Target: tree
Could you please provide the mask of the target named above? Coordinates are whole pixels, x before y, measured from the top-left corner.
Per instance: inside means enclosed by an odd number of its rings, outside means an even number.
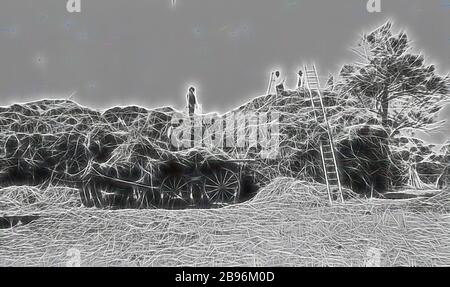
[[[390,138],[405,129],[429,131],[434,128],[439,127],[442,122],[436,121],[437,115],[449,100],[449,76],[437,76],[434,65],[425,65],[423,54],[413,54],[411,44],[405,32],[393,33],[392,28],[392,22],[388,22],[368,34],[363,35],[357,47],[351,49],[357,56],[359,60],[349,65],[344,65],[340,73],[340,79],[339,88],[341,93],[347,93],[358,98],[360,103],[381,120],[382,126],[388,131]]]

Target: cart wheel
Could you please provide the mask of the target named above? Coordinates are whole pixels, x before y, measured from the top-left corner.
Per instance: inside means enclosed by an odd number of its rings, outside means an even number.
[[[209,202],[220,203],[227,203],[236,202],[240,188],[240,182],[239,178],[236,174],[229,170],[224,169],[222,170],[216,171],[211,174],[207,175],[204,184],[204,192]]]
[[[449,187],[450,187],[450,169],[446,169],[439,177],[437,181],[437,188],[440,189],[445,189]]]
[[[191,192],[189,187],[188,180],[182,176],[178,176],[170,175],[165,177],[161,183],[160,188],[161,203],[163,207],[164,206],[173,207],[178,204],[184,204],[188,203],[191,197]]]
[[[93,207],[93,202],[90,196],[89,184],[83,184],[83,185],[80,189],[80,195],[81,201],[84,206],[90,208],[88,207]]]
[[[95,182],[96,181],[91,179],[85,184],[83,186],[80,191],[81,200],[83,205],[87,207],[92,207],[94,206],[98,208],[102,208],[104,203],[103,200],[102,196],[101,191]]]

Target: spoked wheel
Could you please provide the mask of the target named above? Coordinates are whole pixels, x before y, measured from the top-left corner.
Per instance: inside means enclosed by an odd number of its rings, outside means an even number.
[[[179,205],[187,205],[192,198],[192,195],[189,186],[188,181],[184,176],[177,176],[171,175],[165,177],[161,183],[160,187],[161,205],[165,207],[173,208]]]
[[[233,172],[224,168],[223,170],[214,171],[213,173],[206,176],[204,183],[204,192],[207,199],[210,203],[231,203],[237,200],[240,188],[240,181],[238,176]]]
[[[104,205],[104,201],[102,197],[101,191],[100,191],[98,186],[95,182],[95,180],[90,179],[87,183],[83,185],[80,191],[80,195],[81,199],[83,205],[87,207],[92,207],[94,206],[98,208],[102,208]]]
[[[437,187],[440,189],[446,189],[450,187],[450,169],[446,169],[439,177],[437,181]]]

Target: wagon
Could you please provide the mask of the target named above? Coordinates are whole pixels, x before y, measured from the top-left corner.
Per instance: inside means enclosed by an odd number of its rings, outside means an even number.
[[[94,164],[83,178],[80,193],[83,204],[88,207],[111,208],[159,208],[172,209],[195,208],[208,208],[219,207],[243,201],[254,195],[258,188],[254,181],[255,177],[248,160],[231,159],[223,157],[205,155],[195,151],[188,153],[176,154],[170,158],[154,159],[147,163],[115,164]]]

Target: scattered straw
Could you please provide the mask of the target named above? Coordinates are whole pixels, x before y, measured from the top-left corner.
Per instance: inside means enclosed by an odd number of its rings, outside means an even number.
[[[68,265],[72,257],[71,248],[79,251],[81,266],[232,266],[240,265],[257,266],[365,266],[370,259],[370,250],[380,250],[381,266],[450,266],[450,195],[447,190],[430,197],[404,200],[360,199],[348,194],[346,202],[329,206],[324,185],[314,185],[291,179],[283,178],[275,180],[253,199],[245,203],[219,209],[203,210],[103,210],[82,208],[72,203],[72,193],[67,191],[65,199],[61,198],[57,202],[65,202],[66,212],[55,212],[52,207],[40,209],[39,218],[28,224],[0,230],[0,265],[31,266]],[[15,203],[7,207],[16,210],[21,205],[14,189],[0,190],[3,203],[10,195]],[[48,190],[45,194],[58,193],[62,190]]]

